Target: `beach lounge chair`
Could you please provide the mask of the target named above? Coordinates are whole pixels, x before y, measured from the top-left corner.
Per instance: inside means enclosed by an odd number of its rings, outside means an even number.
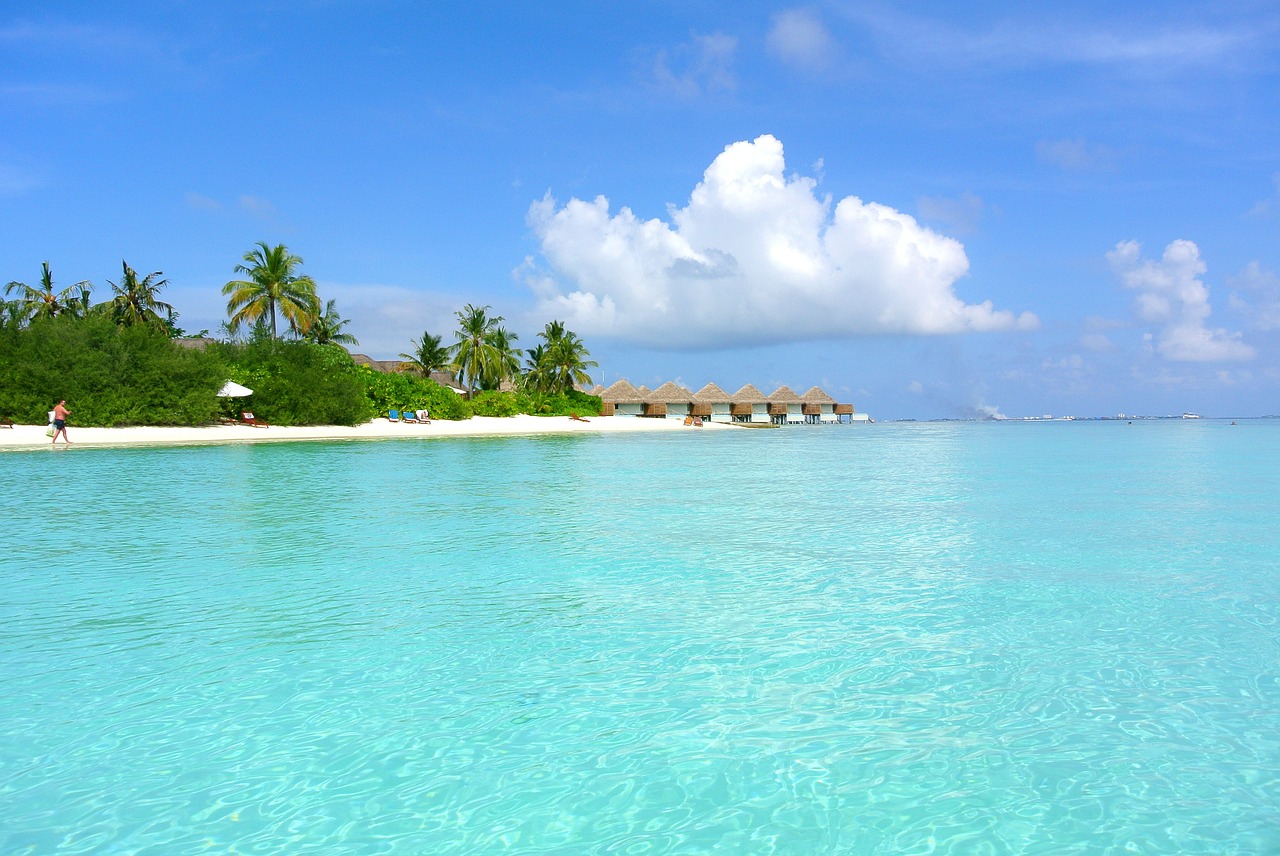
[[[391,422],[400,422],[400,414],[399,410],[392,409],[388,411],[388,420]]]
[[[572,421],[589,422],[589,420],[579,416],[576,412],[571,412],[570,416],[570,420]]]
[[[242,414],[242,423],[249,426],[265,428],[269,427],[269,424],[262,420],[256,418],[252,412],[244,411]]]
[[[415,412],[418,423],[428,424],[430,423],[429,412],[426,410],[419,410]]]
[[[402,412],[401,421],[407,423],[416,423],[420,420],[417,419],[414,411],[406,410]]]
[[[14,428],[14,424],[13,420],[6,417],[0,417],[0,428],[7,428],[12,429]]]

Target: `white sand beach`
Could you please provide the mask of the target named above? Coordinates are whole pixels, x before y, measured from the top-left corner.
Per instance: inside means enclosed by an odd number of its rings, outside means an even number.
[[[433,421],[428,424],[393,422],[380,418],[359,426],[254,427],[242,424],[195,427],[152,427],[84,428],[68,425],[71,448],[115,446],[207,444],[317,440],[367,440],[384,439],[554,434],[731,430],[734,426],[722,423],[706,423],[701,428],[684,426],[682,420],[627,417],[588,417],[586,421],[576,421],[568,417],[543,417],[520,415],[504,418],[476,417],[463,421]],[[0,428],[0,449],[51,447],[45,425],[18,425],[11,429]],[[65,448],[59,437],[58,449]]]

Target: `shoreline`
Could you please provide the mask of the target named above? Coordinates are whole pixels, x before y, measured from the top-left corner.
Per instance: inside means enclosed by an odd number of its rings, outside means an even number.
[[[195,427],[160,427],[78,428],[73,424],[68,426],[72,449],[132,446],[168,446],[303,441],[410,439],[536,435],[627,433],[648,433],[690,430],[724,430],[736,427],[727,423],[705,423],[701,429],[684,426],[682,420],[629,417],[586,417],[587,421],[578,421],[562,416],[548,417],[518,415],[510,417],[475,417],[460,421],[433,421],[428,424],[392,422],[382,417],[358,426],[273,426],[265,428],[238,424],[223,424]],[[47,425],[16,425],[12,429],[0,428],[0,451],[54,448],[46,434]],[[60,440],[56,448],[67,448]]]

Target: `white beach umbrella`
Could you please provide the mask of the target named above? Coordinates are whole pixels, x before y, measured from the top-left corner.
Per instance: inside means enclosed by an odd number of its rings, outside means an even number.
[[[218,397],[243,397],[252,395],[252,390],[247,388],[232,381],[227,381],[226,383],[217,394]]]

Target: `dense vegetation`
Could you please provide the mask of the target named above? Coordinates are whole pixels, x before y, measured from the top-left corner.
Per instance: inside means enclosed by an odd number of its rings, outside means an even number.
[[[278,425],[360,424],[391,409],[428,410],[435,419],[465,419],[473,416],[599,414],[600,400],[573,387],[591,382],[587,370],[596,366],[580,339],[554,320],[538,336],[542,343],[530,350],[523,373],[515,334],[501,326],[502,318],[470,304],[457,313],[457,342],[450,347],[426,332],[405,357],[405,371],[387,374],[357,364],[340,344],[356,344],[331,299],[325,305],[316,294],[314,281],[297,273],[302,261],[284,248],[259,243],[234,270],[246,278],[226,283],[228,320],[221,342],[200,337],[198,347],[183,347],[175,309],[158,298],[166,282],[159,271],[141,277],[125,262],[119,284],[110,282],[112,297],[102,304],[91,303],[92,284],[86,281],[58,290],[46,261],[38,287],[10,281],[0,311],[0,416],[38,425],[58,399],[67,399],[76,426],[197,425],[236,414],[236,407],[250,407],[258,418]],[[466,397],[429,379],[432,371],[456,372],[472,393]],[[228,378],[254,390],[250,403],[216,397]],[[283,338],[278,330],[277,314],[287,323]]]
[[[104,314],[80,319],[69,317],[43,318],[21,329],[9,324],[0,330],[0,414],[22,423],[41,424],[58,399],[67,399],[76,425],[113,426],[139,424],[198,424],[209,421],[217,411],[217,392],[227,378],[227,367],[217,355],[184,349],[174,344],[166,331],[148,326],[121,327]]]
[[[355,425],[365,423],[377,414],[367,395],[364,380],[348,353],[337,345],[319,345],[302,341],[283,342],[259,337],[245,343],[215,343],[206,349],[211,357],[227,367],[227,377],[253,390],[252,405],[235,400],[224,404],[234,416],[234,406],[251,407],[255,416],[271,424],[288,425]]]

